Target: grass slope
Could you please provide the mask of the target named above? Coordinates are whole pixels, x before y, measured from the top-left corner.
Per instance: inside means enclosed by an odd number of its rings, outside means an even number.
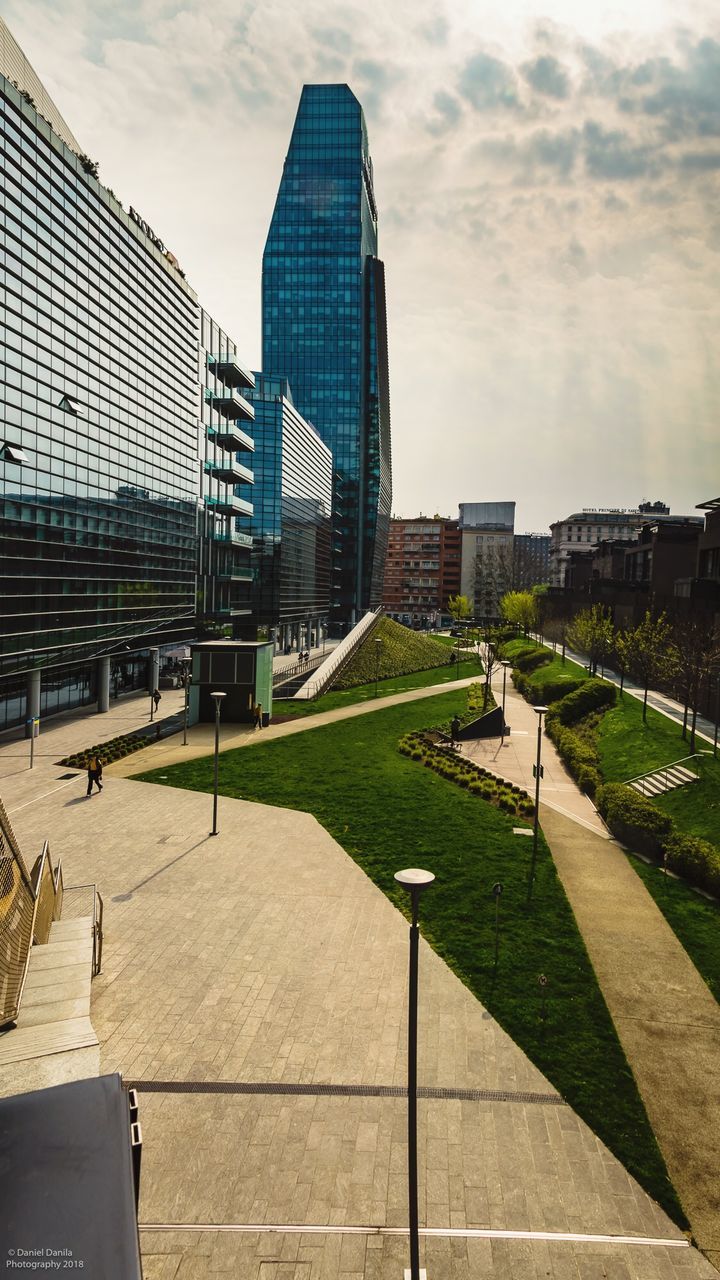
[[[624,781],[689,755],[689,744],[682,737],[680,726],[652,708],[648,708],[647,723],[643,725],[641,701],[627,694],[600,719],[597,731],[597,745],[604,781]],[[668,793],[654,800],[655,804],[674,819],[681,830],[720,845],[720,760],[713,760],[711,754],[701,761],[701,782]],[[697,749],[708,750],[708,744],[698,738]]]
[[[535,645],[531,640],[517,639],[504,644],[502,650],[503,655],[512,663],[517,653],[529,647],[539,649],[544,647],[551,656],[551,661],[532,672],[528,675],[529,683],[540,692],[548,685],[574,681],[588,678],[588,674],[585,668],[567,658],[563,664],[561,654],[553,655],[551,650],[544,646]]]
[[[374,682],[377,666],[377,650],[380,649],[379,674],[381,679],[392,678],[425,669],[437,667],[451,661],[451,654],[446,644],[427,634],[414,631],[390,619],[382,617],[343,671],[333,688],[339,689]],[[382,642],[381,647],[376,644],[378,637]]]
[[[456,710],[457,697],[450,693],[309,731],[301,735],[221,754],[219,769],[223,794],[312,812],[394,903],[406,913],[407,903],[392,874],[401,866],[422,865],[434,872],[438,880],[424,900],[422,926],[425,937],[649,1192],[682,1224],[684,1219],[568,903],[544,841],[540,843],[536,889],[531,906],[525,904],[531,841],[512,836],[514,820],[399,754],[396,744],[402,733],[447,721]],[[204,791],[212,790],[212,758],[177,766],[139,775],[149,781]],[[492,884],[503,882],[499,969],[493,973],[494,907]],[[547,975],[547,1019],[541,1017],[539,974]]]
[[[720,907],[697,893],[681,880],[665,876],[660,868],[631,855],[631,865],[640,877],[716,999],[720,999]]]
[[[475,657],[468,657],[464,653],[460,664],[443,665],[378,682],[377,693],[379,698],[402,692],[444,683],[451,683],[457,679],[463,679],[483,673],[482,663]],[[312,702],[297,701],[293,699],[281,700],[273,698],[273,717],[275,721],[288,717],[310,716],[321,712],[375,699],[375,679],[370,683],[346,689],[333,690]],[[464,705],[465,691],[460,695]]]

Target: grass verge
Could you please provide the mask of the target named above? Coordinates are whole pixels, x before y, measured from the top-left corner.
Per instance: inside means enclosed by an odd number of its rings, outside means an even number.
[[[535,894],[529,906],[526,896],[531,841],[513,836],[514,820],[398,753],[398,739],[405,733],[448,721],[456,709],[457,698],[451,692],[407,704],[220,756],[219,775],[222,794],[311,812],[402,911],[408,906],[392,875],[400,866],[421,865],[434,872],[438,881],[423,903],[423,935],[654,1198],[683,1226],[685,1221],[570,908],[544,840],[540,841]],[[145,780],[201,791],[212,791],[212,757],[169,768],[138,775]],[[494,971],[494,901],[491,891],[496,880],[504,884],[500,913],[500,960]],[[542,1017],[540,974],[546,975],[546,1017]]]
[[[654,900],[716,999],[720,999],[720,905],[701,896],[681,880],[665,876],[661,868],[647,863],[633,855],[629,855],[632,866],[643,881]]]
[[[682,758],[689,753],[688,742],[682,738],[680,726],[652,708],[647,710],[647,723],[642,722],[642,703],[632,696],[626,695],[601,718],[597,730],[597,747],[604,781],[622,782]],[[700,762],[700,782],[667,793],[653,800],[657,807],[672,817],[682,832],[698,836],[720,846],[720,760],[714,760],[710,754]],[[707,750],[709,745],[699,738],[697,748]]]
[[[484,673],[482,664],[475,656],[463,657],[458,668],[456,664],[437,667],[378,682],[377,690],[379,698],[407,691],[445,683],[451,684],[455,681]],[[375,681],[343,690],[332,690],[312,703],[292,700],[273,700],[273,719],[278,720],[288,717],[304,717],[346,706],[374,700],[375,696]]]

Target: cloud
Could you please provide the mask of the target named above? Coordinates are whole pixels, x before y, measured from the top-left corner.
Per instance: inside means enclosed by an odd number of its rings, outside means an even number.
[[[506,63],[484,52],[479,52],[467,61],[459,79],[459,91],[477,111],[490,111],[496,108],[505,108],[516,109],[520,106],[517,91],[517,84],[515,74]]]
[[[714,171],[720,169],[720,153],[716,152],[696,152],[694,153],[686,153],[680,157],[680,162],[681,168],[692,171],[707,172]]]
[[[461,117],[462,113],[461,105],[455,97],[443,90],[439,90],[435,95],[433,102],[433,106],[438,114],[436,118],[427,123],[427,129],[434,134],[442,134],[457,124]]]
[[[312,36],[321,44],[330,48],[339,53],[347,55],[352,52],[354,45],[353,38],[350,33],[340,27],[328,27],[326,28],[316,28],[311,31]]]
[[[655,149],[647,145],[635,144],[628,133],[617,130],[606,130],[597,121],[586,121],[583,130],[584,155],[587,171],[593,177],[605,180],[629,180],[658,174],[661,170],[662,163]]]
[[[553,55],[542,55],[531,62],[525,63],[521,69],[523,74],[530,85],[539,93],[558,99],[564,99],[568,97],[570,86],[568,75],[560,62]]]

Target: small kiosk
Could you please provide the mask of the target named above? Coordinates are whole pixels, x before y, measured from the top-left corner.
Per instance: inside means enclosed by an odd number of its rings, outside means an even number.
[[[262,708],[263,725],[268,725],[272,711],[273,642],[269,641],[252,641],[214,640],[191,645],[192,678],[189,693],[189,725],[201,722],[215,722],[215,704],[211,696],[214,691],[225,693],[222,716],[224,723],[251,723],[254,718],[254,707],[259,704]]]

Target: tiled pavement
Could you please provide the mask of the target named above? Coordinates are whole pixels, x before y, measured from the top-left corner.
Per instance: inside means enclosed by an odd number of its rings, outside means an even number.
[[[99,880],[107,904],[103,975],[95,981],[91,1017],[101,1043],[101,1068],[139,1081],[256,1082],[265,1091],[250,1094],[140,1093],[144,1144],[140,1221],[148,1226],[239,1225],[402,1226],[405,1221],[405,1110],[401,1097],[292,1096],[267,1090],[274,1083],[401,1085],[405,1078],[407,927],[403,918],[310,815],[220,798],[220,835],[209,838],[210,797],[107,776],[104,793],[86,801],[83,777],[61,786],[47,765],[28,788],[25,776],[10,770],[2,790],[20,840],[33,850],[48,831],[69,881]],[[419,1106],[421,1221],[431,1227],[639,1236],[680,1241],[682,1236],[567,1106],[510,1096],[508,1100],[422,1100]],[[173,1230],[141,1232],[146,1280],[184,1280],[223,1272],[243,1280],[350,1280],[401,1275],[408,1243],[405,1236]],[[588,1280],[718,1279],[713,1267],[693,1249],[652,1245],[439,1236],[422,1240],[429,1280],[471,1280],[486,1276]],[[421,944],[420,1084],[542,1096],[555,1091],[425,943]],[[412,832],[398,862],[412,863]]]

